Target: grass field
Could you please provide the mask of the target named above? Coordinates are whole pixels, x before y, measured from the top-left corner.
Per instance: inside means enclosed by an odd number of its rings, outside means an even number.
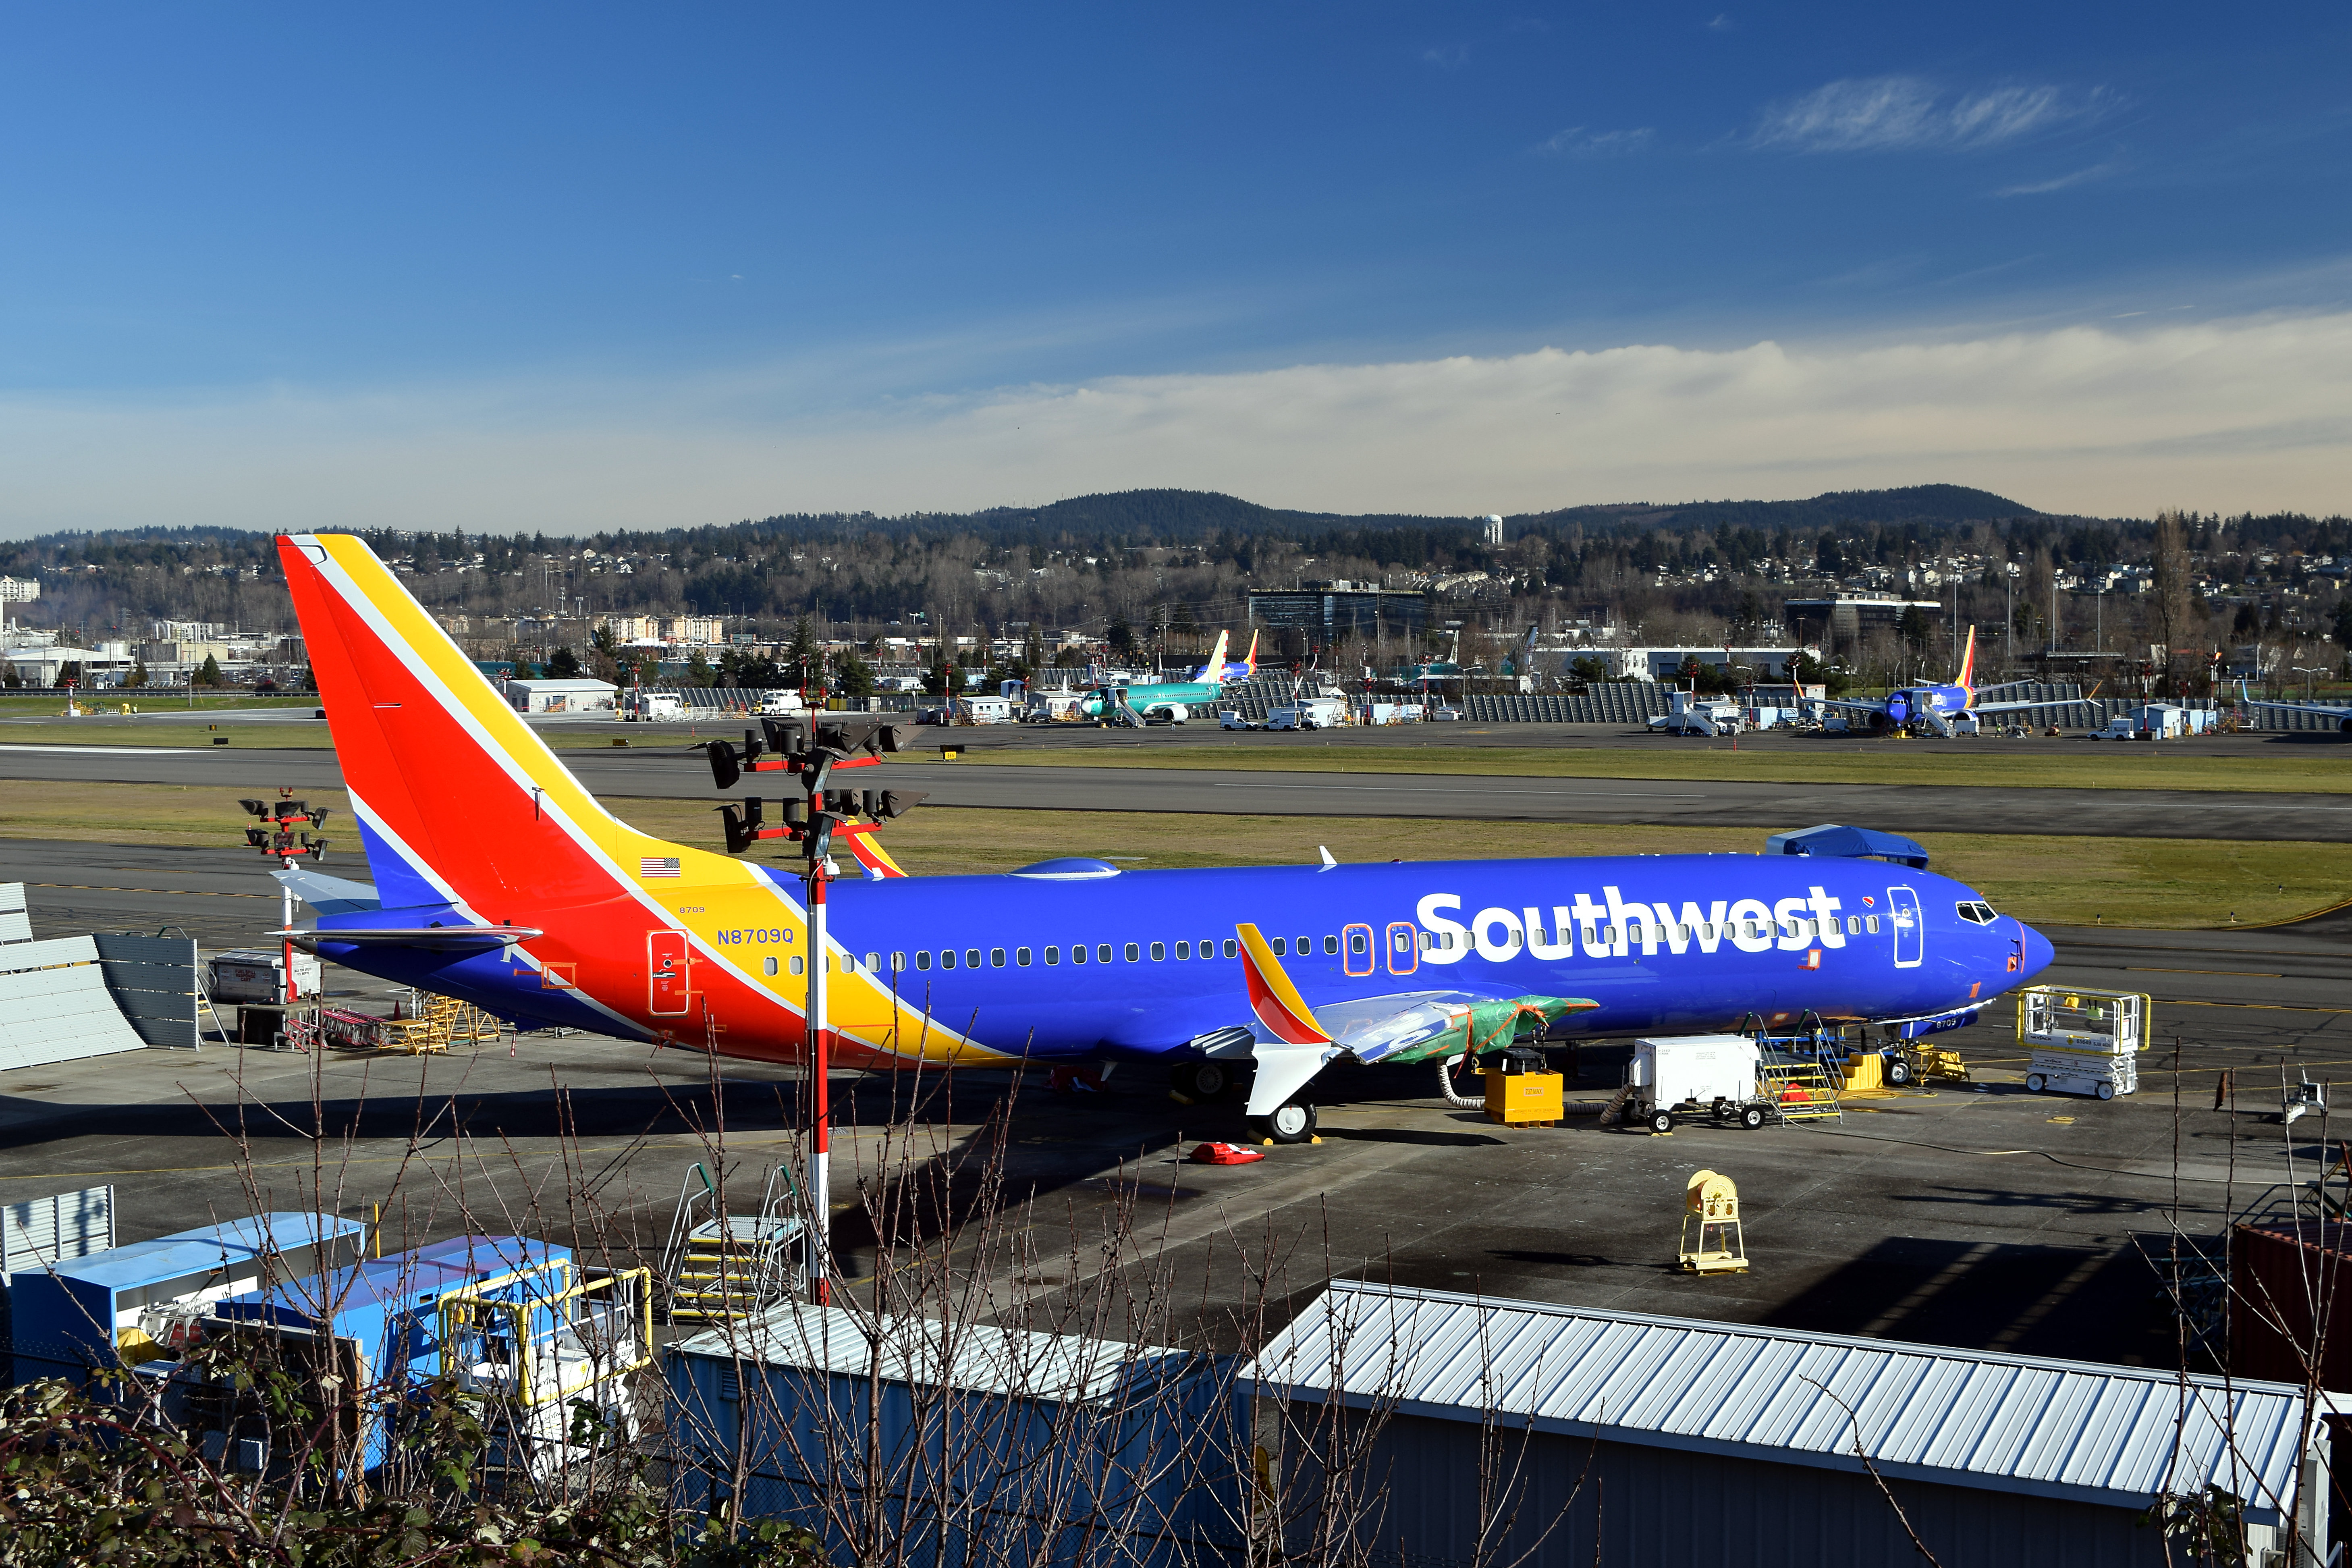
[[[1674,781],[2149,789],[2213,792],[2352,794],[2352,745],[2250,749],[2247,755],[2186,754],[2159,745],[2105,745],[2042,740],[1960,742],[1835,742],[1769,751],[1660,739],[1654,746],[1549,748],[1464,745],[1282,745],[1261,751],[1225,746],[1107,744],[1081,749],[1026,749],[984,742],[965,753],[964,765],[1096,767],[1597,778]],[[326,725],[268,721],[238,725],[232,710],[205,724],[121,720],[0,722],[0,744],[71,744],[152,747],[205,747],[223,735],[232,749],[330,749]],[[539,732],[556,751],[602,750],[624,740],[644,750],[680,749],[698,742],[685,733],[630,728],[626,736],[602,728],[545,729]],[[740,720],[704,728],[700,738],[734,738],[743,727]],[[908,759],[930,761],[929,745]]]
[[[1074,751],[988,747],[965,752],[967,764],[1001,766],[1076,765],[1129,768],[1473,774],[1809,784],[1990,785],[2009,787],[2126,788],[2275,793],[2352,793],[2352,747],[2272,748],[2242,756],[2180,753],[2159,744],[2101,744],[2048,740],[1934,742],[1824,741],[1801,749],[1734,750],[1728,741],[1706,744],[1662,738],[1653,745],[1583,748],[1306,746],[1255,752],[1234,747],[1166,746]]]
[[[1465,823],[1436,830],[1423,823],[1383,819],[926,808],[890,828],[886,843],[913,875],[999,872],[1055,856],[1093,853],[1140,869],[1242,864],[1313,864],[1322,845],[1343,861],[1757,851],[1761,834],[1745,829]],[[2001,909],[2035,923],[2199,928],[2278,921],[2336,905],[2352,897],[2352,844],[1948,835],[1921,835],[1936,870],[1973,886]],[[7,838],[235,847],[246,820],[233,791],[148,784],[78,784],[68,790],[11,789],[0,795],[0,879],[7,876]],[[718,848],[717,820],[708,805],[684,801],[624,800],[613,804],[635,826],[686,844]],[[339,808],[325,828],[336,847],[323,868],[341,876],[365,877],[356,837],[338,790],[320,797]]]
[[[58,719],[54,705],[37,718],[19,715],[15,722],[0,722],[0,744],[45,744],[155,748],[211,746],[216,737],[226,736],[232,749],[331,750],[332,742],[325,722],[297,723],[277,719],[239,723],[236,709],[224,709],[203,723],[181,721],[142,722],[160,710],[153,709],[128,720],[110,712],[92,719]],[[622,740],[653,750],[678,749],[696,743],[685,736],[656,732],[648,738],[633,724],[635,734],[618,734],[604,729],[542,729],[541,737],[556,750],[604,749]],[[315,699],[275,704],[280,708],[315,709]],[[727,736],[740,735],[740,721],[731,731],[722,727],[712,732]],[[185,712],[178,704],[171,704],[169,712]],[[249,710],[257,705],[248,700],[237,706]],[[11,716],[0,710],[1,721]],[[201,703],[197,712],[210,711]]]

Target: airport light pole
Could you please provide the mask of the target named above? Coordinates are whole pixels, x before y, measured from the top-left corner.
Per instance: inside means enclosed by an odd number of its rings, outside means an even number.
[[[886,721],[809,713],[800,718],[762,721],[763,739],[746,731],[741,753],[730,742],[714,740],[706,749],[719,789],[731,788],[746,772],[781,771],[795,776],[804,798],[783,803],[784,823],[767,826],[759,797],[721,805],[728,851],[739,855],[759,839],[780,837],[800,844],[804,861],[806,929],[803,1047],[809,1087],[810,1139],[806,1163],[807,1281],[812,1304],[830,1304],[830,1032],[827,1002],[829,955],[828,911],[829,855],[835,837],[874,832],[880,823],[901,816],[923,797],[911,792],[829,788],[834,772],[878,765],[884,753],[901,750],[901,728]]]
[[[2326,667],[2290,667],[2294,672],[2305,675],[2306,680],[2306,703],[2315,700],[2314,681],[2316,674],[2328,672]]]

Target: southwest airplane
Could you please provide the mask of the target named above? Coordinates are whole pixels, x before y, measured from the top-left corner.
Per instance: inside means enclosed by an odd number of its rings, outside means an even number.
[[[1255,632],[1247,658],[1234,676],[1226,673],[1235,668],[1224,658],[1229,635],[1222,631],[1210,658],[1190,682],[1166,682],[1122,687],[1104,685],[1081,702],[1079,710],[1089,717],[1148,722],[1156,718],[1179,721],[1198,710],[1213,707],[1222,698],[1223,682],[1229,679],[1248,679],[1255,676],[1257,639]]]
[[[1978,700],[1986,692],[2031,683],[2014,680],[1979,689],[1972,685],[1975,631],[1969,627],[1964,657],[1954,683],[1928,683],[1893,691],[1882,703],[1828,700],[1822,705],[1863,715],[1874,731],[1883,734],[1899,733],[1907,728],[1929,730],[1948,738],[1956,733],[1951,721],[1964,712],[1986,715],[2066,706],[2065,702],[2038,701],[1983,702]]]
[[[1876,860],[1831,856],[1664,856],[1138,871],[1072,858],[1000,875],[844,880],[830,890],[826,951],[810,954],[797,877],[641,833],[605,812],[357,537],[322,533],[278,542],[375,886],[322,897],[305,943],[338,963],[482,1005],[527,1026],[562,1026],[759,1060],[801,1059],[807,962],[829,966],[829,1047],[844,1065],[883,1068],[1033,1062],[1160,1064],[1197,1093],[1213,1093],[1244,1061],[1255,1067],[1245,1110],[1255,1135],[1291,1143],[1312,1136],[1316,1116],[1301,1093],[1328,1062],[1441,1062],[1508,1044],[1520,1025],[1538,1021],[1596,1036],[1718,1032],[1743,1019],[1958,1020],[2050,963],[2050,942],[1953,880]]]

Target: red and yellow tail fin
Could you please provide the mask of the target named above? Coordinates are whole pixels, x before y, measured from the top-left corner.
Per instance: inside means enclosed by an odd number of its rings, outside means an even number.
[[[1243,922],[1235,927],[1241,942],[1248,998],[1256,1019],[1279,1040],[1297,1046],[1328,1045],[1331,1039],[1286,973],[1256,925]]]
[[[281,536],[279,554],[379,895],[387,907],[454,902],[490,921],[527,920],[532,907],[605,901],[686,882],[750,882],[751,871],[720,855],[667,843],[630,828],[604,809],[391,572],[353,535]]]
[[[1244,679],[1255,679],[1256,670],[1259,633],[1254,629],[1244,665]]]
[[[1964,690],[1973,690],[1973,663],[1975,648],[1975,632],[1972,625],[1969,629],[1965,653],[1955,682]]]

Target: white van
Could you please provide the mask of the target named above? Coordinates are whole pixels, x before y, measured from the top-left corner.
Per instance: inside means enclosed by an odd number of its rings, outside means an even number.
[[[772,690],[765,694],[757,712],[760,717],[782,717],[800,715],[807,710],[806,701],[798,691]]]

